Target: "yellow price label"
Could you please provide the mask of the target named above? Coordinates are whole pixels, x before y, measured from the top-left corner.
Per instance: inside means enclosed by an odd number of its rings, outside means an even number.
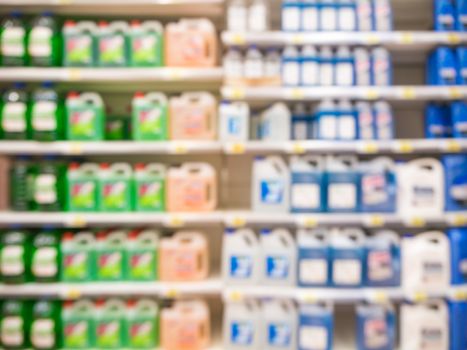
[[[467,225],[467,215],[459,214],[455,214],[453,217],[452,221],[452,225],[456,227],[459,227]]]
[[[237,217],[233,217],[231,221],[227,224],[229,224],[229,226],[236,228],[240,227],[244,227],[246,225],[246,221],[244,217],[236,216]]]
[[[83,144],[78,142],[73,142],[69,144],[69,146],[68,153],[74,155],[81,155],[83,152]]]
[[[74,1],[72,0],[57,0],[57,3],[60,5],[65,5],[70,4]]]
[[[413,33],[408,32],[404,32],[403,34],[402,32],[400,39],[400,43],[406,45],[413,44],[414,40]]]
[[[167,70],[167,76],[169,80],[177,80],[182,78],[183,76],[182,71],[178,69],[174,69],[172,68]]]
[[[361,147],[360,152],[361,150],[361,153],[369,154],[373,154],[378,153],[379,149],[378,145],[374,142],[364,142]]]
[[[233,143],[228,146],[228,153],[235,154],[241,154],[245,153],[245,144],[243,143]]]
[[[292,88],[289,92],[289,98],[296,100],[299,100],[304,98],[304,92],[302,89],[296,88]]]
[[[75,300],[80,298],[82,294],[80,290],[76,288],[68,288],[65,292],[65,299],[71,300]]]
[[[296,45],[300,45],[304,43],[304,36],[300,34],[294,34],[291,39],[292,44]]]
[[[383,216],[379,215],[371,215],[368,220],[368,223],[367,223],[369,227],[380,227],[384,226],[385,222]]]
[[[234,99],[243,99],[245,96],[245,90],[242,88],[232,88],[227,94],[229,98]]]
[[[170,216],[168,220],[167,225],[170,227],[180,227],[184,225],[184,220],[179,216]]]
[[[171,298],[172,299],[178,297],[179,293],[177,289],[173,288],[168,289],[165,293],[165,297],[167,298]]]
[[[462,94],[459,88],[452,87],[448,89],[449,93],[449,97],[452,99],[458,99],[462,98]]]
[[[450,140],[446,142],[446,150],[449,152],[453,152],[457,153],[461,151],[462,148],[460,143],[458,141],[452,140]]]
[[[396,149],[398,152],[405,153],[412,153],[414,149],[413,146],[413,144],[409,141],[401,141],[396,143]]]
[[[424,218],[420,217],[412,217],[409,221],[409,225],[412,227],[421,228],[426,226],[426,222]]]
[[[378,94],[377,90],[373,89],[368,89],[365,94],[367,99],[370,100],[375,100],[379,98],[379,94]]]
[[[305,153],[305,148],[302,143],[294,142],[293,144],[292,142],[291,153],[296,154],[301,154]]]
[[[316,303],[318,300],[316,294],[310,293],[305,293],[302,298],[303,302],[306,303],[311,303],[309,304]]]
[[[365,40],[366,44],[371,45],[376,45],[380,43],[381,42],[381,38],[377,35],[373,34],[369,34],[371,35],[366,36]]]
[[[413,296],[413,301],[418,302],[422,302],[427,300],[428,298],[428,297],[427,293],[419,291],[420,292],[415,292]]]
[[[447,40],[449,44],[459,44],[461,41],[460,35],[456,33],[448,33],[447,36]]]
[[[306,228],[314,228],[318,226],[318,221],[316,218],[312,217],[305,217],[297,224],[300,226]]]
[[[242,300],[243,298],[243,296],[241,292],[239,291],[233,291],[228,294],[228,300],[234,302],[238,302]]]
[[[467,300],[467,290],[456,290],[453,296],[454,300],[461,301]]]
[[[73,68],[69,69],[68,70],[68,80],[71,81],[78,81],[82,79],[82,73],[81,69]]]
[[[71,227],[80,228],[85,227],[87,223],[85,218],[81,215],[73,215],[69,223],[70,228]]]
[[[381,304],[387,303],[389,299],[388,294],[383,291],[376,291],[371,294],[370,299],[373,302]]]
[[[188,151],[187,146],[184,144],[179,143],[175,143],[172,148],[171,151],[171,153],[176,154],[186,154]]]
[[[414,88],[410,87],[407,87],[402,89],[402,98],[406,100],[412,100],[416,98],[416,93]]]
[[[231,36],[231,40],[234,45],[242,45],[246,44],[246,39],[244,34],[236,33],[235,33]]]

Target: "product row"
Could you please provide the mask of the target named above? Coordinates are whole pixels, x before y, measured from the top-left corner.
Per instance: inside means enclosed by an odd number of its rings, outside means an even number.
[[[409,291],[438,291],[446,290],[450,284],[467,284],[467,279],[461,267],[467,257],[467,229],[450,229],[447,235],[439,231],[431,231],[401,238],[395,231],[383,230],[367,236],[363,230],[357,228],[298,230],[295,239],[287,229],[279,228],[271,230],[262,230],[259,237],[250,229],[227,230],[223,243],[223,276],[228,285],[288,286],[349,288],[372,287],[396,287],[400,286]]]
[[[462,101],[447,104],[438,104],[432,103],[427,106],[425,112],[425,137],[430,139],[443,138],[467,138],[467,103]]]
[[[464,0],[433,0],[434,8],[433,6],[434,22],[434,27],[436,31],[467,31],[467,2]]]
[[[131,117],[106,116],[106,107],[101,96],[95,92],[68,93],[64,101],[49,83],[45,83],[39,88],[30,93],[26,93],[24,84],[18,83],[3,93],[3,103],[0,102],[0,130],[1,138],[8,140],[25,140],[29,139],[41,141],[69,140],[76,141],[92,141],[128,139],[139,140],[214,140],[217,136],[217,101],[212,94],[205,92],[190,92],[168,99],[166,95],[157,92],[143,93],[137,92],[131,101]]]
[[[230,85],[265,85],[302,86],[384,86],[392,85],[392,60],[389,51],[382,47],[377,47],[370,50],[361,47],[353,48],[345,46],[341,46],[334,50],[331,46],[317,47],[306,45],[301,50],[295,46],[287,46],[282,53],[274,49],[270,49],[264,55],[256,46],[251,46],[244,54],[237,49],[231,49],[224,55],[223,62],[226,82]]]
[[[74,212],[159,212],[163,211],[180,212],[203,212],[215,210],[217,203],[217,177],[215,169],[207,163],[186,163],[166,169],[165,165],[154,163],[145,164],[139,163],[133,167],[126,163],[103,164],[85,163],[71,163],[66,170],[65,164],[52,157],[47,157],[39,163],[32,163],[28,157],[19,157],[10,170],[10,185],[11,209],[17,211],[39,211],[58,212],[64,210]]]
[[[88,349],[92,348],[109,349],[154,349],[161,345],[163,349],[170,350],[188,349],[193,350],[203,350],[209,347],[211,340],[211,323],[210,311],[206,302],[195,300],[178,301],[162,307],[153,299],[106,299],[94,301],[83,299],[83,300],[62,302],[46,300],[34,301],[4,300],[1,306],[0,325],[0,341],[3,349],[23,349],[31,347],[38,350],[67,349]]]
[[[114,229],[95,231],[62,232],[51,229],[41,230],[34,234],[27,231],[15,230],[3,232],[0,238],[0,279],[6,284],[18,284],[30,282],[52,282],[61,281],[65,282],[116,281],[182,281],[186,282],[206,279],[209,273],[210,264],[208,243],[203,233],[191,231],[180,231],[171,236],[161,237],[160,232],[154,229],[146,228],[142,229]]]
[[[381,31],[385,32],[393,30],[393,18],[391,0],[282,0],[282,31],[303,31],[307,32],[324,31]]]
[[[160,22],[151,20],[145,21],[134,20],[129,23],[122,21],[101,21],[97,24],[90,21],[66,21],[62,28],[59,20],[49,13],[45,13],[35,18],[29,23],[25,21],[20,13],[16,12],[2,21],[0,38],[1,50],[1,61],[3,66],[51,66],[84,67],[158,67],[162,66],[181,67],[214,67],[217,60],[217,34],[213,23],[206,19],[183,19],[176,23],[170,23],[164,28]]]
[[[396,212],[406,218],[414,215],[441,216],[446,211],[459,211],[467,209],[467,194],[465,190],[467,169],[467,155],[450,155],[442,157],[442,161],[432,158],[424,158],[403,162],[394,162],[391,158],[381,157],[367,161],[359,161],[354,156],[331,156],[325,157],[313,156],[291,157],[289,165],[281,158],[274,156],[256,158],[253,164],[251,193],[252,197],[252,208],[253,212],[285,213],[289,212],[298,213],[328,212],[341,213],[364,212]]]
[[[427,84],[432,85],[467,85],[467,47],[459,47],[455,49],[447,47],[439,47],[430,54],[427,64],[426,77]]]
[[[464,350],[467,343],[465,328],[467,320],[467,302],[447,302],[440,300],[433,300],[418,304],[403,303],[400,309],[398,323],[396,308],[392,305],[363,304],[355,306],[355,318],[347,314],[337,315],[332,305],[325,304],[295,305],[289,300],[266,300],[260,303],[254,300],[248,300],[243,302],[228,303],[225,307],[223,328],[224,348],[228,350],[248,349],[319,350],[328,350],[335,349],[335,341],[339,335],[339,325],[346,321],[346,335],[355,334],[355,348],[347,342],[345,346],[359,350],[393,350],[397,349],[424,350]],[[399,335],[396,328],[400,329]],[[396,345],[399,338],[399,346]]]

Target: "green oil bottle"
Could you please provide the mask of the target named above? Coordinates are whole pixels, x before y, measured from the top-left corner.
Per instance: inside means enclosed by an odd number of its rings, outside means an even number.
[[[29,334],[31,315],[30,304],[28,301],[12,300],[7,300],[3,302],[1,309],[0,330],[0,341],[3,348],[8,350],[11,349],[26,349],[29,345]]]
[[[46,82],[42,84],[41,88],[33,92],[31,98],[31,131],[32,139],[39,141],[54,141],[64,139],[64,122],[63,107],[59,99],[58,93],[53,88],[53,84],[49,82]]]
[[[31,25],[28,38],[28,52],[31,66],[35,66],[46,67],[59,66],[61,62],[60,47],[60,43],[61,37],[58,24],[56,20],[50,12],[44,12],[43,14],[33,19]]]
[[[0,237],[1,244],[0,249],[0,272],[3,283],[16,284],[26,283],[30,281],[30,265],[31,251],[30,236],[28,232],[19,230],[13,230],[3,233]]]
[[[32,240],[32,247],[31,270],[32,280],[38,282],[55,282],[59,280],[60,272],[59,270],[60,266],[59,232],[52,229],[44,229],[35,235]]]
[[[41,300],[33,303],[32,308],[32,318],[30,330],[30,343],[33,348],[39,350],[51,350],[60,348],[61,321],[60,320],[60,301]]]

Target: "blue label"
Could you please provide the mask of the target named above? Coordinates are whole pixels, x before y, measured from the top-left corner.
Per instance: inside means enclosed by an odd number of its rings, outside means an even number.
[[[273,279],[284,279],[288,277],[289,263],[288,259],[283,256],[266,256],[266,267],[267,277]]]
[[[240,124],[239,119],[234,116],[232,116],[228,118],[228,133],[232,135],[238,135],[240,132]]]
[[[230,276],[236,278],[250,278],[252,274],[252,268],[253,264],[252,259],[250,256],[232,256],[230,259]]]
[[[289,325],[284,323],[269,323],[268,326],[268,343],[270,346],[281,347],[288,347],[291,342],[291,329]]]
[[[269,204],[279,204],[283,202],[284,194],[284,185],[282,181],[276,180],[262,180],[261,183],[261,202]]]
[[[251,345],[253,342],[253,332],[254,334],[253,326],[251,322],[231,322],[231,343],[238,345]]]

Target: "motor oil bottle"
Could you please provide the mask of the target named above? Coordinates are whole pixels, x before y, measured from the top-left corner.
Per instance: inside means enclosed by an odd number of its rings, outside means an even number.
[[[357,102],[355,106],[356,110],[357,118],[358,130],[359,140],[371,140],[376,138],[375,133],[373,115],[373,111],[370,103],[366,102]]]
[[[97,38],[97,66],[102,67],[123,67],[128,65],[128,52],[127,43],[128,23],[121,21],[114,21],[109,24],[107,21],[100,21],[98,25]]]
[[[331,100],[326,99],[321,102],[318,106],[315,112],[314,118],[315,130],[315,138],[323,140],[336,140],[338,137],[338,121],[339,115],[338,108],[335,102]]]
[[[12,210],[17,211],[28,211],[30,208],[30,198],[32,190],[32,175],[30,165],[30,157],[26,156],[18,156],[15,160],[9,172],[10,176],[10,206]]]
[[[339,230],[338,228],[331,234],[331,272],[332,282],[334,287],[347,287],[349,288],[362,286],[365,273],[365,268],[364,264],[365,258],[365,246],[364,248],[365,234],[361,229],[353,228]]]
[[[128,33],[129,49],[129,62],[131,67],[159,67],[163,65],[163,49],[164,45],[163,38],[163,28],[161,22],[150,20],[142,22],[138,20],[131,21]]]
[[[334,320],[332,305],[312,304],[304,304],[299,307],[298,343],[298,350],[331,350],[333,346]]]
[[[96,241],[92,232],[86,231],[81,231],[76,233],[68,232],[63,234],[60,248],[61,252],[61,276],[60,280],[64,282],[88,282],[95,279],[95,262],[96,256],[95,251]]]
[[[31,247],[30,238],[28,232],[17,230],[12,230],[4,233],[0,236],[1,247],[0,254],[0,275],[3,282],[10,284],[18,284],[25,283],[30,281],[30,271]]]
[[[104,127],[105,113],[103,101],[99,94],[90,92],[78,94],[74,92],[70,92],[67,97],[65,102],[66,116],[66,139],[76,141],[99,141],[104,139]]]
[[[161,164],[154,163],[146,164],[140,163],[135,165],[134,176],[135,211],[145,211],[158,212],[165,211],[165,199],[166,195],[165,191],[166,173],[166,167]]]
[[[42,84],[41,88],[33,92],[31,98],[31,133],[32,139],[39,141],[51,141],[62,140],[64,137],[64,115],[63,106],[60,101],[57,92],[53,89],[53,85],[47,82]]]
[[[305,31],[310,32],[318,31],[320,26],[320,20],[319,5],[319,1],[315,0],[304,0],[301,5],[301,29]]]
[[[467,162],[467,157],[465,154],[461,155],[448,155],[443,157],[442,160],[444,166],[445,180],[445,209],[448,211],[462,211],[467,209],[467,178],[466,174]]]
[[[95,304],[89,300],[82,299],[77,301],[65,301],[63,305],[61,317],[62,331],[62,342],[63,348],[74,349],[87,349],[92,348],[96,345],[95,340]]]
[[[411,237],[404,237],[402,241],[402,286],[407,290],[411,291],[438,292],[449,286],[451,278],[451,263],[450,244],[448,239],[444,233],[439,231],[430,231]]]
[[[122,300],[116,299],[109,299],[105,300],[98,300],[95,305],[95,320],[96,324],[94,329],[95,333],[95,343],[97,348],[106,349],[120,349],[125,347],[126,341],[126,305]]]
[[[31,272],[32,280],[38,282],[54,282],[59,281],[60,275],[60,262],[61,260],[59,247],[60,243],[59,233],[52,229],[44,229],[35,235],[32,240]]]
[[[90,67],[95,66],[97,54],[97,43],[96,38],[97,28],[94,22],[88,21],[80,21],[77,23],[71,20],[67,20],[64,25],[62,30],[63,42],[63,65],[69,67]]]
[[[388,86],[392,85],[393,74],[392,69],[392,61],[391,56],[389,52],[386,48],[380,47],[376,47],[371,51],[372,69],[372,84],[376,86]]]
[[[37,211],[58,212],[62,210],[64,206],[64,176],[65,174],[63,165],[56,161],[56,156],[46,156],[43,161],[37,165],[37,171],[34,177],[33,190],[33,196],[34,206]]]
[[[394,308],[392,305],[367,305],[363,304],[357,306],[356,310],[357,318],[357,350],[394,350],[396,339],[395,325],[396,319]]]
[[[285,0],[282,4],[281,12],[282,16],[281,19],[282,30],[286,32],[296,32],[301,30],[302,26],[301,19],[302,21],[301,14],[301,3],[297,0]]]
[[[210,20],[202,18],[203,19],[183,19],[176,23],[171,23],[166,26],[165,35],[165,64],[170,67],[211,67],[215,66],[217,57],[217,44],[216,31],[214,25]]]
[[[243,32],[247,30],[248,9],[246,0],[233,0],[229,2],[229,4],[226,13],[227,21],[226,19],[227,25],[227,29],[230,31],[236,31]]]
[[[269,350],[285,349],[289,350],[293,350],[297,349],[297,339],[296,332],[298,320],[297,311],[293,301],[289,300],[270,300],[262,302],[261,314],[263,322],[261,322],[263,330],[260,332],[263,338],[261,342],[261,348]]]
[[[327,158],[327,198],[326,202],[328,212],[358,212],[360,208],[359,207],[361,195],[360,178],[360,174],[356,168],[357,160],[355,157],[349,156],[337,156]]]
[[[209,309],[206,302],[197,300],[189,300],[187,301],[178,301],[168,308],[164,308],[161,312],[161,348],[168,350],[200,350],[205,349],[209,346],[211,339],[211,323]]]
[[[306,140],[310,138],[311,134],[311,119],[307,109],[305,105],[300,103],[295,105],[292,111],[292,120],[291,135],[291,139],[296,140]]]
[[[1,307],[0,324],[0,342],[5,349],[25,349],[29,347],[29,333],[31,318],[30,301],[14,300],[4,300]]]
[[[394,119],[393,111],[390,105],[385,101],[377,101],[373,106],[375,134],[377,139],[382,140],[389,140],[394,139],[395,132]]]
[[[206,212],[215,210],[217,203],[217,177],[215,169],[209,164],[205,163],[186,163],[179,167],[171,167],[168,172],[167,189],[168,193],[167,202],[167,210],[173,212]]]
[[[260,212],[285,213],[289,211],[290,193],[290,175],[288,167],[282,158],[278,157],[257,157],[254,161],[253,165],[252,188],[252,207],[253,211]]]
[[[128,235],[128,239],[125,244],[126,252],[127,278],[132,281],[154,281],[158,279],[159,257],[159,232],[156,230],[147,228],[149,229],[137,230],[131,231]]]
[[[337,7],[337,23],[339,31],[357,31],[357,20],[356,7],[355,0],[338,0]]]
[[[152,141],[167,140],[168,136],[168,103],[167,98],[164,94],[153,92],[145,94],[137,91],[132,101],[132,135],[134,140],[145,141]]]
[[[454,138],[467,138],[467,103],[460,101],[451,103],[451,108],[450,113],[452,117],[452,134]]]
[[[392,231],[387,231],[383,230],[378,232],[374,235],[367,238],[365,244],[366,250],[365,285],[371,287],[395,287],[400,286],[401,276],[401,265],[400,240],[398,234]]]
[[[293,46],[287,46],[284,50],[282,54],[282,85],[287,86],[299,86],[301,82],[301,75],[300,77],[301,69],[301,64],[299,56],[299,52],[297,48]]]
[[[126,336],[127,342],[127,346],[132,349],[156,349],[159,343],[159,309],[157,303],[150,299],[141,299],[137,300],[129,300],[127,303],[126,319],[127,327],[126,325],[127,332]]]
[[[204,235],[198,232],[180,231],[170,238],[162,238],[160,245],[159,273],[161,281],[173,281],[177,282],[196,281],[202,280],[207,278],[209,273],[209,254],[208,243]]]
[[[34,349],[43,350],[53,350],[61,347],[60,340],[61,329],[60,312],[60,301],[41,300],[33,303],[32,306],[32,318],[30,330],[30,343]]]
[[[451,137],[450,134],[450,128],[452,123],[450,114],[445,112],[448,110],[445,107],[445,106],[433,103],[429,103],[425,109],[425,137],[430,139],[445,138]]]
[[[357,21],[358,31],[370,31],[374,30],[373,21],[373,11],[372,6],[373,0],[356,0],[357,12]]]
[[[2,100],[3,104],[0,115],[1,121],[1,126],[2,138],[6,140],[27,140],[30,134],[30,105],[28,95],[25,90],[25,84],[21,83],[15,83],[13,87],[7,90],[3,93]]]
[[[30,58],[30,62],[31,66],[41,66],[46,67],[59,66],[61,63],[61,55],[60,48],[61,42],[61,37],[58,24],[56,20],[50,12],[45,12],[33,19],[28,35],[28,54]]]
[[[375,31],[389,32],[393,30],[393,20],[392,5],[390,0],[379,0],[374,2],[373,10],[374,12],[374,27]]]
[[[355,74],[354,69],[355,65],[354,62],[354,58],[351,52],[349,47],[345,46],[340,46],[336,52],[335,65],[335,85],[340,86],[352,86],[355,84],[354,80]]]
[[[450,240],[451,262],[451,285],[462,285],[467,284],[467,230],[464,228],[450,228],[447,233]]]
[[[223,261],[222,265],[223,271],[223,277],[227,285],[228,284],[253,284],[259,280],[260,276],[260,267],[258,262],[258,258],[260,254],[260,248],[259,241],[255,233],[250,229],[240,229],[238,230],[228,229],[224,235],[223,246]]]
[[[275,103],[270,107],[265,110],[261,115],[261,139],[264,141],[275,142],[282,141],[286,141],[290,140],[291,136],[291,131],[292,117],[291,112],[287,106],[283,103]]]
[[[325,46],[320,49],[319,54],[319,86],[334,86],[336,79],[336,69],[334,55],[332,48],[328,46]]]
[[[462,350],[467,348],[467,335],[465,331],[465,326],[467,323],[467,301],[449,301],[449,307],[450,317],[449,321],[450,337],[449,344],[450,342],[450,350]]]
[[[225,306],[223,325],[223,336],[224,342],[223,346],[228,350],[251,350],[258,349],[261,345],[262,341],[261,330],[261,310],[257,300],[247,300],[239,302],[228,302]]]
[[[329,232],[325,229],[320,229],[308,230],[302,229],[297,232],[298,255],[297,264],[297,282],[300,287],[324,287],[331,284],[330,275],[331,249],[329,243]]]
[[[400,317],[400,349],[427,350],[449,350],[449,317],[448,308],[444,300],[432,300],[416,304],[403,304],[401,308]]]
[[[372,83],[372,70],[371,59],[370,54],[367,48],[358,47],[353,50],[355,77],[355,85],[360,86],[370,86]],[[363,0],[364,1],[371,1],[369,0]]]
[[[248,81],[254,81],[262,78],[266,76],[265,71],[265,58],[261,51],[257,47],[256,45],[250,45],[247,50],[244,57],[243,72],[243,77]]]
[[[279,228],[272,230],[262,230],[260,236],[261,266],[262,272],[260,275],[260,283],[263,285],[270,285],[293,286],[296,284],[296,244],[290,232],[286,229]]]
[[[455,30],[455,26],[456,22],[455,17],[455,11],[454,2],[450,0],[437,0],[433,2],[434,7],[433,11],[434,19],[434,29],[437,31],[450,31]]]
[[[120,281],[125,280],[127,273],[127,268],[125,264],[126,258],[126,252],[127,232],[123,230],[109,230],[111,231],[98,233],[96,245],[96,278],[100,281]]]
[[[81,164],[77,163],[70,163],[66,176],[66,210],[72,212],[97,212],[99,209],[98,183],[99,169],[99,165],[92,163],[85,163]]]
[[[100,205],[100,211],[109,212],[128,212],[132,210],[133,204],[132,170],[130,165],[126,163],[116,163],[112,165],[103,162],[100,167],[98,193]]]
[[[305,156],[303,157],[292,157],[290,160],[291,182],[290,194],[291,196],[290,203],[292,213],[300,213],[323,212],[326,207],[326,192],[324,166],[324,162],[323,158],[314,156]]]
[[[20,12],[14,11],[9,17],[5,17],[1,23],[0,34],[1,51],[2,55],[0,57],[2,66],[26,66],[28,62],[27,52],[26,47],[27,39],[26,26],[24,21]]]
[[[341,140],[355,140],[359,139],[358,128],[358,122],[356,110],[349,100],[344,99],[339,102],[338,107],[338,117],[337,134],[337,138]]]
[[[247,141],[249,137],[249,128],[250,106],[245,102],[229,102],[223,101],[219,107],[219,111],[220,125],[219,136],[221,140],[226,142]]]

